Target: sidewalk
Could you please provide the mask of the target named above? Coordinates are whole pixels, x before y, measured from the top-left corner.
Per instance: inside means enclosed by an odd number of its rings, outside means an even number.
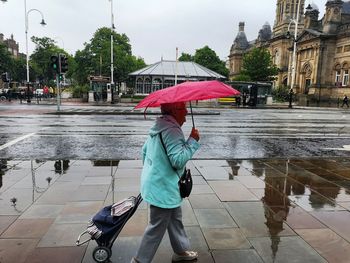
[[[347,225],[350,221],[350,158],[314,159],[293,159],[289,161],[274,159],[252,160],[191,160],[188,165],[194,177],[194,187],[191,196],[183,202],[183,214],[185,226],[194,250],[200,251],[198,262],[237,262],[349,262],[350,254],[350,229]],[[92,252],[96,245],[94,241],[81,247],[75,247],[76,238],[86,227],[87,221],[102,207],[113,203],[111,172],[115,177],[114,201],[133,195],[138,195],[142,165],[140,160],[103,161],[73,160],[61,162],[36,160],[32,161],[2,161],[0,192],[0,263],[63,262],[93,262]],[[135,253],[147,223],[149,210],[144,201],[123,230],[113,246],[111,262],[127,263]],[[168,237],[165,236],[153,262],[159,263],[171,262],[172,251]],[[16,205],[12,206],[15,197]]]

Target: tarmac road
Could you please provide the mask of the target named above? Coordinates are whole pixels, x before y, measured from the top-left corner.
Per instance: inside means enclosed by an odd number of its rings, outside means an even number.
[[[65,115],[44,114],[57,111],[54,105],[22,105],[0,105],[0,157],[6,159],[43,159],[47,160],[60,159],[140,159],[140,150],[149,130],[153,123],[156,116],[149,113],[145,121],[143,114],[131,114],[132,107],[117,107],[65,106],[61,108]],[[349,111],[336,109],[240,109],[200,108],[194,110],[196,127],[200,130],[201,140],[201,148],[194,157],[198,159],[226,159],[275,158],[304,157],[321,157],[348,156],[350,141],[350,130]],[[190,115],[184,127],[185,134],[189,134],[191,127]]]

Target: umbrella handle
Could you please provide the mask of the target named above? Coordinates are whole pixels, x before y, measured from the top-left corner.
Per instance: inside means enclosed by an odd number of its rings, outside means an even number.
[[[194,129],[195,127],[194,120],[192,108],[191,101],[189,102],[190,106],[190,113],[191,111],[192,123]]]

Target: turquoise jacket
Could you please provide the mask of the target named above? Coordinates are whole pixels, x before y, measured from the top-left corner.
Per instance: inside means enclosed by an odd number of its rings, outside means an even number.
[[[156,119],[156,123],[150,130],[149,135],[142,149],[143,155],[143,168],[141,178],[141,194],[143,199],[150,204],[162,208],[175,208],[181,205],[182,199],[180,195],[178,186],[179,176],[183,173],[187,161],[190,160],[195,152],[199,147],[199,143],[191,137],[186,141],[184,135],[179,125],[173,117],[169,115],[165,115]],[[169,158],[167,156],[160,140],[160,131],[162,136]],[[177,174],[172,167],[177,168]]]

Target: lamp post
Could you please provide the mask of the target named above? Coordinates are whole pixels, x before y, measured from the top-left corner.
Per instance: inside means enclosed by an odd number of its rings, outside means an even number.
[[[114,52],[113,44],[114,40],[113,38],[114,28],[115,30],[114,22],[113,5],[113,0],[110,0],[111,4],[111,41],[110,39],[111,45],[111,76],[110,80],[111,80],[110,86],[111,92],[111,103],[114,103],[113,92],[114,94],[114,57],[113,50]]]
[[[295,88],[294,87],[296,71],[296,49],[297,35],[299,20],[300,10],[301,0],[299,0],[298,3],[296,19],[291,19],[291,20],[288,26],[287,37],[288,38],[290,38],[291,37],[290,32],[290,27],[291,23],[294,23],[295,29],[294,28],[293,45],[292,64],[291,83],[291,89]]]
[[[41,22],[39,23],[43,26],[47,25],[45,24],[43,13],[40,10],[36,9],[31,9],[27,11],[27,5],[26,0],[24,0],[25,14],[25,26],[26,44],[26,64],[27,82],[27,102],[29,103],[31,102],[30,97],[30,90],[29,67],[29,63],[28,44],[28,30],[29,24],[28,17],[31,12],[35,11],[40,13],[42,18]]]

